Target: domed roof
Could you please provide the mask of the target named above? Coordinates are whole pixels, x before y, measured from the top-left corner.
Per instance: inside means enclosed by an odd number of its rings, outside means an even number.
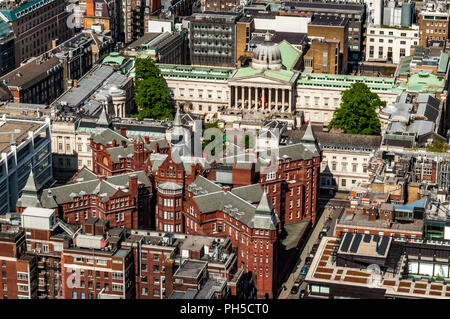
[[[260,44],[253,52],[252,68],[256,69],[273,70],[277,70],[282,68],[281,52],[277,45],[270,41],[271,37],[267,30],[264,43]]]

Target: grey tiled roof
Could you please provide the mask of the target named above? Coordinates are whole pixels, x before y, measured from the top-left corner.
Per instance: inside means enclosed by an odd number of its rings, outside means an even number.
[[[151,186],[149,179],[144,171],[140,171],[131,173],[108,177],[104,180],[94,179],[86,181],[82,181],[48,189],[43,191],[41,198],[41,203],[44,208],[55,208],[60,204],[72,202],[73,197],[85,194],[97,194],[103,197],[102,201],[106,201],[110,196],[114,194],[120,189],[126,193],[128,190],[128,180],[131,175],[136,175],[138,179],[138,183],[142,183],[147,187]]]
[[[126,141],[127,145],[132,142],[117,132],[108,128],[98,128],[91,136],[92,139],[94,143],[99,144],[106,146],[107,145],[115,139],[116,140],[118,145],[121,145],[122,141]]]
[[[253,184],[251,185],[234,188],[231,191],[231,192],[249,202],[254,203],[260,201],[263,191],[260,185],[258,184]]]
[[[216,192],[195,196],[194,199],[200,210],[203,213],[219,211],[223,211],[241,222],[251,228],[257,228],[262,229],[275,230],[280,220],[277,215],[276,215],[271,208],[271,213],[265,212],[257,212],[257,207],[249,202],[231,192],[218,191]]]

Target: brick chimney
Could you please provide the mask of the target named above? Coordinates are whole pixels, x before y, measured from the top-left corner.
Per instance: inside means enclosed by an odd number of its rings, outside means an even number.
[[[137,176],[133,174],[134,175],[129,176],[129,194],[132,195],[137,195],[138,193],[138,180]]]
[[[116,139],[113,139],[112,142],[112,147],[116,147],[117,145],[117,143]]]
[[[222,189],[225,193],[226,192],[230,191],[230,187],[228,186],[223,186]]]
[[[126,127],[122,126],[121,128],[120,126],[120,133],[123,137],[127,138],[126,133]]]
[[[159,144],[157,143],[155,143],[155,145],[154,149],[155,153],[159,153]]]
[[[127,142],[123,140],[122,141],[121,143],[124,148],[128,147],[127,146]]]
[[[376,209],[370,209],[369,212],[369,221],[375,221],[377,218],[377,214]]]

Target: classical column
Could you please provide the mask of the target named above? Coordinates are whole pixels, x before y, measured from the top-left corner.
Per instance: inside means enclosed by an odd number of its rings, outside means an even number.
[[[273,109],[272,108],[271,102],[272,96],[271,91],[272,93],[272,88],[267,89],[269,90],[268,95],[268,109],[269,111]]]
[[[251,109],[252,107],[252,87],[248,87],[249,101],[249,105],[248,103],[247,109]]]
[[[234,93],[235,103],[234,108],[237,108],[238,106],[238,87],[236,86],[234,86]]]
[[[292,90],[289,90],[289,100],[288,111],[291,111],[292,109]]]
[[[259,93],[259,89],[257,86],[255,89],[255,101],[254,106],[256,110],[258,106]]]
[[[279,89],[277,87],[275,90],[275,109],[278,110],[278,104],[279,98],[278,93]]]
[[[242,102],[241,105],[241,109],[245,108],[244,107],[245,99],[244,100],[245,93],[245,89],[243,85],[241,88],[241,98]]]
[[[281,110],[284,110],[285,106],[285,89],[283,89],[281,90],[282,94],[282,106]]]
[[[262,104],[261,106],[264,111],[265,108],[265,88],[262,88]]]

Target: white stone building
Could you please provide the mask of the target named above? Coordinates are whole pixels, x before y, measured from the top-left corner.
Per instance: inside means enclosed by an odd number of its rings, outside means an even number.
[[[332,117],[335,109],[340,106],[342,92],[350,87],[352,83],[361,82],[367,84],[371,91],[378,94],[381,100],[391,103],[395,103],[398,97],[404,90],[397,87],[394,78],[374,77],[365,77],[345,75],[319,74],[315,73],[301,74],[295,70],[295,66],[301,55],[299,51],[284,40],[277,45],[265,43],[254,50],[254,66],[242,68],[214,68],[179,65],[158,64],[162,74],[165,79],[172,97],[176,103],[183,106],[183,111],[201,115],[209,116],[213,115],[229,123],[255,119],[262,120],[269,118],[287,121],[294,125],[303,119],[319,124],[328,124]]]
[[[353,189],[360,183],[367,183],[369,180],[369,158],[379,149],[381,141],[381,136],[374,136],[332,133],[322,131],[322,126],[314,126],[313,129],[314,134],[321,147],[323,154],[320,173],[320,188],[325,190],[336,191],[349,191]],[[283,134],[286,138],[286,142],[296,142],[300,140],[305,133],[306,125],[300,129],[287,131]]]
[[[416,24],[410,28],[370,26],[367,29],[365,60],[368,61],[385,62],[397,64],[405,56],[410,56],[411,48],[419,44],[419,28]]]

